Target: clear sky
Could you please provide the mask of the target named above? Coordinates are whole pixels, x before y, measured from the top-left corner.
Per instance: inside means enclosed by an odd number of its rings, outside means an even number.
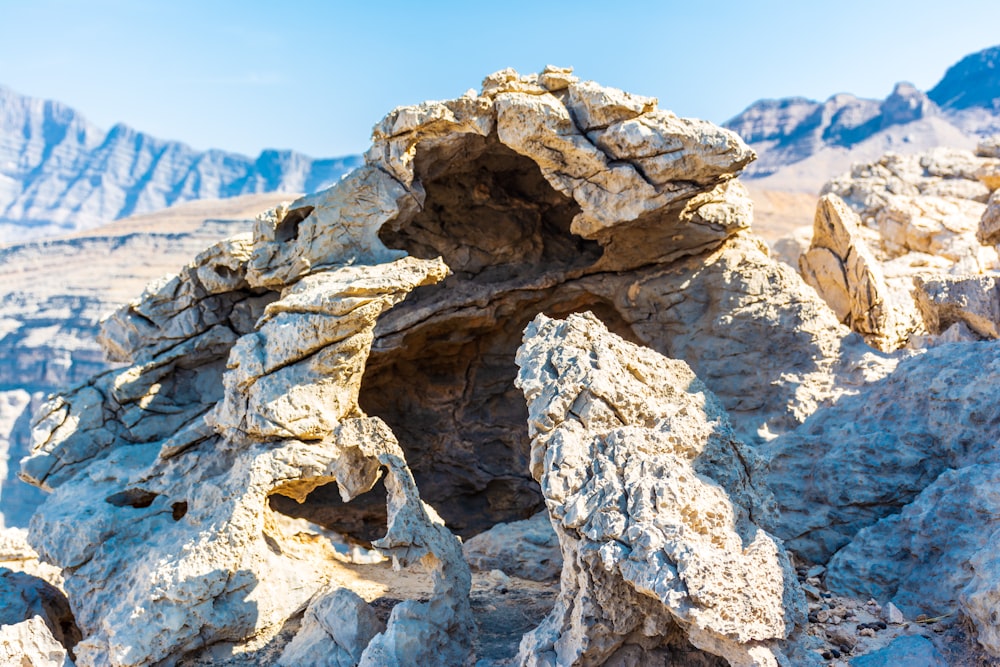
[[[907,80],[926,91],[962,56],[1000,43],[1000,1],[842,0],[835,2],[747,0],[558,2],[510,0],[490,2],[394,2],[162,0],[0,0],[0,83],[23,94],[65,102],[104,129],[119,121],[164,139],[180,140],[202,150],[213,147],[255,155],[263,148],[290,148],[318,157],[365,151],[373,124],[394,106],[454,97],[479,86],[484,75],[511,65],[526,74],[550,64],[574,66],[580,77],[659,98],[661,106],[683,115],[724,122],[757,99],[798,95],[821,100],[841,91],[883,99],[896,81]]]

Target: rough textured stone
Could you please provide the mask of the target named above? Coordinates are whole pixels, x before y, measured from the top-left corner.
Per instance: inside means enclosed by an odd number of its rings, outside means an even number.
[[[905,360],[891,374],[860,389],[858,393],[816,411],[803,426],[774,440],[762,451],[769,464],[763,482],[773,491],[778,507],[778,524],[764,526],[785,540],[789,548],[812,562],[825,563],[834,553],[852,541],[861,529],[900,511],[946,470],[997,461],[991,437],[983,437],[1000,423],[1000,412],[991,390],[1000,379],[1000,346],[986,342],[939,346]]]
[[[509,575],[536,581],[547,581],[557,578],[562,568],[562,557],[557,537],[553,529],[547,512],[540,512],[530,519],[508,523],[500,523],[468,540],[463,545],[464,557],[474,570],[483,571],[499,570]]]
[[[311,654],[368,665],[510,661],[509,645],[548,611],[552,587],[491,570],[474,594],[459,540],[546,510],[563,553],[561,591],[553,612],[523,640],[520,661],[595,664],[810,664],[818,660],[795,574],[776,533],[805,559],[825,562],[863,529],[901,511],[945,470],[992,463],[983,435],[994,422],[992,347],[936,348],[914,359],[872,351],[800,278],[748,233],[752,209],[735,176],[753,154],[731,133],[657,109],[654,100],[578,81],[567,70],[549,68],[539,76],[500,71],[460,99],[398,108],[377,125],[365,165],[338,185],[261,215],[252,234],[217,246],[119,312],[105,327],[105,345],[127,364],[50,400],[34,423],[34,450],[21,475],[52,493],[32,523],[31,539],[44,557],[66,569],[66,588],[84,636],[77,654],[80,665],[209,664],[244,665]],[[285,515],[302,517],[388,551],[408,575],[426,577],[416,591],[372,590],[321,530]],[[953,242],[943,216],[922,236],[919,205],[904,234],[924,239],[901,255],[881,241],[872,251],[889,285],[924,265],[952,272],[962,261],[928,253]],[[918,164],[926,195],[956,197],[979,166],[975,160],[943,154]],[[520,382],[514,356],[524,327],[540,313],[568,320],[537,319],[521,349]],[[974,593],[986,592],[992,565],[981,562]],[[992,610],[990,598],[968,597],[965,609]],[[964,336],[964,319],[938,336]],[[532,613],[511,623],[519,599]],[[373,634],[370,609],[387,625]]]
[[[885,665],[891,665],[901,667],[946,667],[948,663],[929,639],[918,636],[907,636],[898,638],[885,648],[852,659],[850,663],[851,667],[881,667]]]
[[[24,621],[12,624],[0,624],[0,663],[20,667],[74,667],[74,663],[65,647],[53,638],[48,627],[41,617],[35,616]]]
[[[301,628],[282,654],[278,663],[283,666],[294,667],[302,665],[313,665],[317,667],[352,667],[360,662],[364,650],[375,635],[385,630],[385,624],[380,621],[372,608],[359,596],[348,588],[338,588],[327,593],[322,593],[312,601],[306,611]]]
[[[972,276],[962,277],[940,276],[914,277],[914,297],[928,331],[934,334],[940,334],[960,321],[981,339],[1000,339],[1000,287],[995,276]]]
[[[799,266],[804,278],[833,309],[840,321],[864,336],[871,345],[887,351],[895,349],[905,343],[912,330],[912,317],[905,306],[894,304],[880,266],[868,247],[857,215],[837,195],[824,195],[818,202],[811,245],[809,249],[799,260]]]
[[[552,614],[522,641],[520,661],[525,665],[605,663],[631,643],[652,654],[672,651],[679,627],[690,643],[733,664],[777,665],[774,648],[804,620],[804,601],[783,548],[750,520],[765,511],[750,475],[754,455],[733,437],[722,407],[682,362],[671,361],[613,336],[594,316],[572,315],[563,322],[539,316],[528,328],[517,359],[522,369],[517,380],[528,402],[532,444],[531,470],[540,483],[565,557],[560,597]]]
[[[1000,477],[1000,464],[992,463],[945,471],[897,514],[893,514],[862,530],[829,561],[827,582],[832,590],[891,601],[911,619],[919,616],[938,617],[961,612],[975,626],[979,640],[994,655],[1000,652],[994,618],[1000,614],[1000,600],[993,582],[996,539],[1000,538],[1000,502],[995,493]]]
[[[995,192],[990,195],[987,206],[981,217],[976,234],[977,240],[984,245],[995,246],[1000,244],[1000,195]]]
[[[932,196],[983,203],[989,198],[989,190],[976,178],[976,171],[988,160],[974,156],[971,152],[945,148],[938,148],[921,154],[907,156],[890,152],[874,162],[855,165],[849,173],[833,179],[823,186],[822,194],[832,193],[841,197],[860,215],[865,225],[874,225],[879,212],[887,206],[893,196],[905,197]]]

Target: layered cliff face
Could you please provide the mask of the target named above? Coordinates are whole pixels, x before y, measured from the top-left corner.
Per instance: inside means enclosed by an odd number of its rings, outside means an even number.
[[[264,192],[310,192],[332,184],[361,161],[358,157],[318,160],[289,151],[264,151],[257,159],[216,150],[200,153],[181,143],[160,140],[120,124],[106,132],[94,126],[70,108],[55,102],[23,97],[0,86],[0,244],[92,228],[115,219],[156,210],[190,200],[220,198]]]
[[[877,633],[841,558],[883,542],[911,539],[923,520],[915,504],[906,520],[883,526],[895,511],[975,480],[972,462],[991,465],[982,441],[994,421],[982,393],[962,390],[970,375],[986,378],[992,364],[948,376],[944,352],[908,358],[874,351],[788,266],[774,261],[750,231],[751,206],[736,176],[754,155],[733,132],[657,109],[656,100],[577,80],[570,71],[551,67],[534,76],[506,70],[487,77],[479,94],[396,109],[377,125],[365,164],[333,187],[261,214],[252,232],[214,244],[173,278],[157,282],[102,324],[101,346],[119,366],[51,399],[37,412],[21,477],[51,494],[31,521],[29,539],[42,558],[60,566],[81,639],[73,648],[76,664],[334,664],[810,665],[842,650],[893,655],[918,643],[925,655],[940,655],[918,623]],[[959,611],[971,620],[982,646],[997,653],[989,570],[984,564],[953,598],[937,595],[929,612]],[[558,582],[489,544],[519,534],[549,556],[556,544],[562,564]],[[380,549],[412,583],[331,540],[331,529],[353,544]],[[971,416],[958,453],[940,416],[955,409]],[[887,401],[883,392],[929,383],[935,390],[928,400]],[[896,569],[889,598],[915,594],[918,579]],[[960,562],[989,559],[981,541],[967,540],[953,555]],[[972,652],[955,625],[933,641]],[[843,609],[817,588],[828,566]],[[839,454],[855,447],[872,454],[862,469]],[[500,565],[506,572],[472,572],[466,560]],[[877,423],[887,457],[879,458],[871,437]],[[862,420],[849,416],[849,405],[868,400]],[[843,639],[834,625],[872,632]],[[814,516],[801,506],[805,497],[823,510]],[[989,498],[982,498],[976,517],[989,516]],[[781,540],[795,544],[800,569]],[[926,466],[906,463],[923,450]],[[895,476],[873,484],[880,468]]]

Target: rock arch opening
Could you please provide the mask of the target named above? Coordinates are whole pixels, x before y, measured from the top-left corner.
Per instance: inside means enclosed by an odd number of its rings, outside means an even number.
[[[570,233],[570,223],[579,210],[575,202],[549,186],[535,163],[500,144],[496,137],[465,136],[462,142],[428,147],[418,154],[414,170],[426,194],[423,208],[409,219],[393,221],[379,233],[385,244],[423,258],[444,257],[454,274],[438,285],[419,288],[380,319],[361,389],[359,404],[366,413],[384,419],[401,442],[423,499],[434,507],[453,531],[466,538],[499,523],[527,518],[542,508],[541,490],[528,471],[530,448],[525,400],[513,383],[517,373],[514,357],[526,325],[540,311],[557,318],[589,309],[614,331],[634,342],[636,336],[608,299],[591,294],[577,280],[601,257],[601,246]],[[344,505],[334,485],[317,488],[301,506],[280,497],[272,497],[272,505],[281,512],[306,518],[367,542],[385,533],[385,492],[380,483],[374,490]]]

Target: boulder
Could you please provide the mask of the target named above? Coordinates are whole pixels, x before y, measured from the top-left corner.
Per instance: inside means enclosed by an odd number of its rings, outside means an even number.
[[[74,667],[74,663],[65,647],[54,639],[48,626],[40,616],[35,616],[17,623],[0,625],[0,660],[1,664],[23,667]]]
[[[892,294],[882,272],[881,265],[869,249],[859,218],[838,196],[830,194],[820,197],[817,207],[812,240],[809,250],[799,258],[799,267],[804,278],[833,309],[840,321],[864,336],[869,344],[887,351],[896,349],[904,344],[913,330],[912,301],[904,300],[894,304]]]
[[[584,314],[557,321],[539,315],[528,328],[518,355],[518,383],[528,402],[532,439],[531,471],[541,485],[565,559],[559,599],[549,617],[522,640],[520,658],[523,665],[604,664],[629,651],[640,664],[659,663],[665,656],[690,652],[686,644],[739,665],[777,665],[778,646],[804,621],[805,602],[784,548],[750,519],[765,513],[766,498],[751,477],[754,455],[736,440],[720,403],[682,362],[669,360],[614,336],[594,316]]]
[[[913,296],[928,331],[934,334],[941,334],[955,324],[961,322],[981,340],[1000,338],[1000,287],[995,276],[968,276],[960,277],[927,275],[915,277]]]

